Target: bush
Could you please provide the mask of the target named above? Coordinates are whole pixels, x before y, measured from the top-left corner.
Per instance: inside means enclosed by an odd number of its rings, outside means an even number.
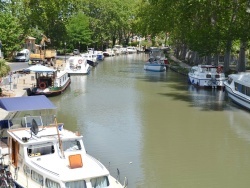
[[[4,76],[8,75],[8,74],[10,71],[11,70],[9,65],[7,65],[5,60],[4,59],[0,59],[0,77],[4,77]]]

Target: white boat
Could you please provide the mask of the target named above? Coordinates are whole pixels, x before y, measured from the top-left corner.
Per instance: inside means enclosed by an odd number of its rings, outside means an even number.
[[[162,50],[158,48],[155,48],[151,50],[149,55],[149,59],[144,65],[144,70],[157,72],[161,72],[166,71],[166,66],[164,62],[165,56],[166,55],[164,55]]]
[[[130,54],[137,53],[137,51],[136,47],[130,46],[128,47],[127,48],[127,53]]]
[[[231,74],[228,76],[228,80],[224,82],[225,88],[226,91],[228,96],[231,100],[239,105],[248,109],[249,111],[250,109],[250,73],[240,73],[236,74]]]
[[[144,65],[144,70],[149,71],[157,72],[161,72],[166,71],[166,65],[163,63],[165,62],[160,59],[150,58]]]
[[[94,51],[89,52],[91,53],[84,53],[80,55],[86,59],[88,64],[93,67],[94,67],[98,64],[97,59],[97,54],[94,53]]]
[[[70,84],[71,80],[68,74],[65,70],[55,69],[40,65],[35,65],[28,68],[26,69],[32,72],[35,72],[35,77],[36,83],[31,89],[30,93],[27,94],[31,95],[38,95],[55,96],[60,94],[64,92]]]
[[[107,57],[115,56],[114,50],[110,48],[107,48],[104,52],[103,50],[103,54],[106,58]]]
[[[66,62],[65,69],[70,75],[77,74],[89,74],[90,69],[90,65],[87,62],[86,58],[85,58],[81,56],[73,56],[69,58]]]
[[[2,145],[1,152],[4,159],[3,161],[9,172],[9,178],[5,177],[9,184],[13,181],[15,185],[9,187],[27,188],[25,187],[36,188],[46,187],[49,188],[119,188],[126,187],[126,185],[121,185],[117,179],[111,176],[107,168],[99,161],[92,156],[86,153],[85,147],[83,141],[83,136],[78,132],[74,132],[64,129],[63,123],[58,123],[55,117],[45,121],[41,118],[29,116],[28,122],[25,123],[18,128],[16,127],[12,129],[11,127],[7,130],[8,136],[8,144]],[[18,109],[24,110],[26,107],[26,102],[29,107],[38,106],[49,106],[50,109],[55,107],[46,97],[42,99],[35,95],[32,99],[32,103],[28,102],[30,97],[20,97],[1,99],[0,107],[13,110],[13,104],[17,111]],[[27,110],[32,110],[32,108],[27,108]]]
[[[223,72],[223,66],[207,65],[200,65],[196,66],[192,66],[188,74],[189,82],[194,85],[196,85],[200,87],[210,87],[215,88],[220,87],[224,87],[224,83],[227,79],[224,73]]]
[[[114,45],[113,50],[116,55],[120,55],[121,53],[122,46],[120,45]]]

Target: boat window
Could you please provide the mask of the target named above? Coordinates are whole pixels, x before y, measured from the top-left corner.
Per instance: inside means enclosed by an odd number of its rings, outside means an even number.
[[[228,80],[228,84],[230,85],[232,83],[233,79],[229,77]]]
[[[27,149],[27,153],[29,157],[34,157],[42,155],[53,154],[55,152],[54,147],[52,143],[48,143],[43,145],[39,144],[41,145],[37,145],[29,146]]]
[[[47,178],[46,177],[45,185],[46,183],[46,188],[61,188],[59,183],[58,183]]]
[[[77,181],[67,182],[65,184],[65,188],[86,188],[87,187],[86,184],[85,180],[81,180]]]
[[[65,151],[70,151],[81,150],[82,148],[81,149],[81,144],[79,140],[66,140],[68,141],[63,141],[62,143],[64,152]]]
[[[208,74],[207,73],[206,78],[211,78],[211,76],[212,75]]]
[[[92,188],[105,188],[109,186],[109,184],[108,177],[106,176],[102,176],[104,177],[100,177],[94,178],[90,180],[92,185]]]
[[[38,184],[43,185],[43,176],[36,172],[32,170],[31,171],[31,179],[38,183]]]
[[[250,87],[246,87],[246,95],[249,96],[250,96]]]

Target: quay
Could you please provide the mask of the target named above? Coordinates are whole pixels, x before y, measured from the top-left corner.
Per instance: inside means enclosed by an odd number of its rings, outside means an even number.
[[[23,74],[16,73],[11,76],[11,82],[9,82],[9,79],[8,77],[4,78],[3,79],[1,83],[2,93],[2,97],[16,97],[27,96],[27,89],[29,89],[34,85],[35,85],[35,73]],[[16,114],[10,113],[0,108],[0,120],[7,119],[12,119],[10,118]],[[10,84],[6,84],[8,81],[9,83]]]

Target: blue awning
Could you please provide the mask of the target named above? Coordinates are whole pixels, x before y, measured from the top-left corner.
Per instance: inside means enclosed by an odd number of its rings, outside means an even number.
[[[55,109],[56,109],[56,107],[46,96],[42,95],[38,95],[38,96],[17,97],[5,98],[0,98],[0,108],[1,108],[9,112],[23,111],[36,110]]]

